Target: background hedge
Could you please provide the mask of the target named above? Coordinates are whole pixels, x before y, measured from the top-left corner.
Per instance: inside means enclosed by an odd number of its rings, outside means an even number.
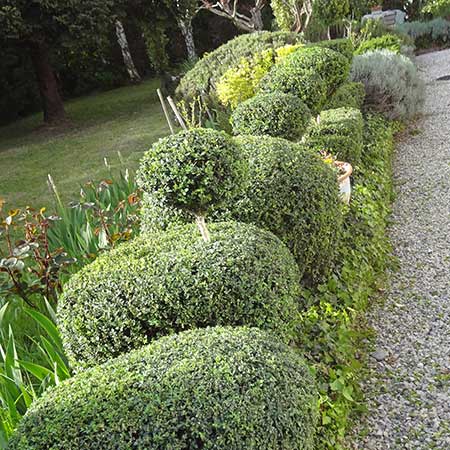
[[[360,162],[363,145],[363,133],[364,121],[360,110],[352,108],[338,108],[340,109],[325,110],[320,115],[319,122],[313,120],[312,125],[308,131],[308,135],[306,139],[308,146],[315,148],[318,150],[324,150],[333,154],[338,160],[349,162],[355,166]]]
[[[361,109],[363,107],[365,96],[365,88],[363,84],[359,82],[353,82],[349,81],[341,85],[332,96],[329,100],[324,107],[324,109],[336,109],[344,107],[349,108]]]
[[[8,450],[91,450],[135,449],[139,450],[196,449],[312,450],[317,414],[314,382],[304,361],[294,350],[258,329],[236,328],[211,328],[183,333],[161,339],[149,346],[87,371],[49,391],[33,404],[9,444]]]
[[[272,32],[264,31],[246,34],[236,37],[212,52],[207,54],[197,62],[193,68],[183,77],[176,91],[177,96],[182,98],[189,99],[202,95],[214,95],[215,85],[229,68],[238,66],[242,58],[250,58],[257,53],[267,49],[280,47],[290,44],[300,43],[302,39],[298,33],[282,32]]]
[[[163,335],[192,328],[220,325],[250,325],[274,331],[287,341],[295,324],[299,303],[299,286],[300,280],[296,263],[286,246],[275,235],[251,225],[235,223],[210,224],[211,242],[204,243],[195,225],[176,227],[168,232],[141,236],[101,256],[70,279],[61,297],[58,310],[58,320],[65,348],[70,359],[78,366],[93,365],[143,345]]]
[[[344,38],[336,39],[326,40],[311,44],[312,46],[316,46],[330,49],[335,51],[341,54],[347,58],[350,63],[353,57],[354,47],[353,43],[350,39]]]
[[[319,112],[326,101],[327,96],[331,95],[338,87],[348,79],[350,67],[350,61],[341,54],[327,48],[313,47],[302,47],[287,57],[281,62],[273,67],[261,82],[261,89],[266,92],[272,92],[276,91],[290,93],[302,99],[312,112]]]
[[[252,98],[238,105],[232,115],[231,121],[234,134],[265,135],[269,135],[275,137],[281,137],[290,140],[298,140],[305,132],[311,118],[311,114],[307,106],[297,97],[291,94],[286,94],[278,92],[266,94],[259,94]]]

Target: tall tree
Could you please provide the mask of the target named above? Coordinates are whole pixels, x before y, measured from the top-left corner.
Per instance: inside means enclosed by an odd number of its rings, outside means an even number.
[[[132,57],[124,27],[122,21],[117,18],[115,22],[115,27],[117,39],[120,48],[122,53],[122,57],[130,79],[132,82],[137,83],[141,81],[141,78],[137,70]]]
[[[187,53],[190,60],[195,60],[197,57],[193,31],[192,21],[198,10],[198,0],[164,0],[164,3],[171,12],[175,19],[180,29],[185,41]]]
[[[73,0],[69,2],[65,0],[0,0],[0,40],[17,44],[24,51],[28,51],[33,63],[40,92],[45,122],[53,124],[64,121],[66,117],[63,102],[58,87],[57,77],[52,66],[52,49],[59,45],[69,45],[75,39],[98,39],[105,28],[111,26],[112,17],[111,10],[112,4],[111,0]]]
[[[313,12],[313,0],[272,0],[271,3],[272,9],[278,25],[280,29],[286,31],[305,32],[310,22]]]
[[[231,20],[238,29],[249,32],[259,31],[263,29],[262,11],[267,4],[267,0],[255,0],[251,2],[247,2],[236,0],[219,0],[211,2],[208,0],[201,0],[201,8],[209,11],[217,15]]]
[[[330,33],[330,27],[337,24],[342,22],[347,15],[348,15],[350,11],[350,7],[349,0],[314,0],[313,9],[313,14],[327,29],[329,39],[331,38]]]

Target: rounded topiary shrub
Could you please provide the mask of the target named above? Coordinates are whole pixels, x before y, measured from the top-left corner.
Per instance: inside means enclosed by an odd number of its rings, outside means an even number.
[[[289,140],[299,140],[304,133],[308,125],[311,118],[311,114],[307,106],[297,97],[291,94],[286,94],[279,92],[260,94],[240,104],[235,110],[232,115],[231,121],[234,134],[264,135],[268,135],[276,137],[282,137]]]
[[[143,156],[137,175],[138,184],[146,192],[150,192],[157,199],[165,199],[172,206],[193,214],[203,215],[207,213],[212,203],[216,206],[226,199],[234,190],[239,188],[239,182],[243,176],[243,168],[239,150],[229,136],[223,132],[200,128],[180,132],[174,135],[161,139]]]
[[[280,138],[248,136],[234,138],[247,164],[247,174],[239,191],[219,208],[211,210],[211,218],[232,218],[241,222],[252,223],[275,234],[288,246],[298,263],[300,276],[306,284],[321,280],[334,265],[342,223],[341,205],[336,174],[317,154],[315,150]],[[189,216],[148,194],[144,196],[142,224],[143,231],[167,229],[172,223],[182,223],[189,220]]]
[[[315,383],[305,363],[298,353],[272,336],[253,328],[222,328],[218,327],[187,332],[163,338],[148,346],[100,366],[93,368],[50,390],[33,404],[17,429],[8,446],[8,450],[59,450],[172,449],[211,450],[215,449],[312,450],[317,419]]]
[[[378,50],[354,57],[351,73],[351,79],[356,82],[364,83],[366,93],[364,106],[366,110],[382,113],[387,118],[405,120],[416,116],[421,110],[424,99],[424,83],[420,78],[416,67],[412,61],[406,57],[387,50]]]
[[[363,107],[365,96],[365,88],[363,84],[359,82],[351,82],[349,81],[340,86],[336,91],[331,97],[324,107],[327,110],[331,109],[346,108],[353,108],[360,109]]]
[[[266,92],[280,91],[298,96],[314,112],[320,111],[326,100],[338,87],[348,79],[350,64],[349,60],[341,54],[329,49],[317,47],[303,47],[288,56],[280,63],[274,66],[261,82],[261,89]]]
[[[235,199],[229,206],[233,216],[240,221],[254,224],[275,234],[289,247],[299,266],[300,275],[306,283],[319,281],[328,273],[334,264],[342,222],[341,205],[336,174],[318,155],[299,144],[295,144],[279,138],[244,136],[235,139],[249,163],[249,171],[245,188],[237,194]]]
[[[250,59],[256,54],[269,50],[276,49],[291,44],[297,44],[301,43],[303,39],[299,33],[291,32],[276,32],[262,31],[251,33],[243,34],[230,40],[213,51],[207,53],[200,59],[196,63],[193,68],[184,75],[176,91],[177,96],[189,100],[201,96],[208,102],[215,97],[215,88],[220,79],[230,68],[239,66],[243,59]]]
[[[336,39],[326,40],[310,44],[312,46],[317,46],[327,48],[335,51],[345,56],[350,62],[353,58],[354,46],[351,39],[345,38]]]
[[[143,345],[163,335],[194,328],[219,325],[249,325],[271,330],[287,341],[291,336],[299,306],[299,276],[297,266],[287,247],[275,236],[252,225],[230,222],[209,225],[211,237],[209,242],[203,241],[199,232],[193,224],[172,228],[166,232],[143,235],[103,255],[72,277],[65,286],[59,302],[58,321],[66,351],[73,364],[82,367],[96,364]]]
[[[354,165],[359,164],[361,158],[363,147],[363,136],[364,120],[360,110],[353,108],[340,108],[322,111],[318,122],[313,121],[307,133],[306,142],[309,147],[313,147],[320,151],[324,151],[332,154],[339,160],[348,162]]]

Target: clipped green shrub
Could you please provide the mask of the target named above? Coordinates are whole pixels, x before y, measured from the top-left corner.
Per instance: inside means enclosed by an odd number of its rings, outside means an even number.
[[[222,328],[218,327],[187,332],[163,338],[146,347],[80,374],[51,390],[42,398],[35,401],[9,443],[8,450],[42,450],[189,449],[193,450],[236,449],[281,450],[292,449],[312,450],[317,419],[317,403],[315,383],[306,364],[297,352],[271,335],[254,328]]]
[[[155,143],[149,151],[144,154],[137,175],[138,184],[146,192],[150,192],[157,198],[163,198],[175,207],[193,214],[203,215],[207,213],[213,203],[215,207],[225,200],[227,196],[239,187],[239,181],[243,175],[243,170],[239,150],[229,136],[224,133],[210,129],[199,129],[186,130],[165,138]]]
[[[58,321],[67,353],[72,362],[81,367],[93,365],[142,346],[161,336],[188,329],[219,325],[250,325],[273,331],[287,341],[291,335],[299,305],[299,286],[300,280],[296,263],[286,246],[270,232],[261,230],[252,225],[230,222],[209,225],[211,240],[205,243],[194,225],[175,227],[164,233],[143,235],[103,255],[72,277],[65,286],[58,308]]]
[[[348,78],[350,63],[344,56],[332,50],[318,47],[305,47],[298,50],[287,57],[280,63],[274,66],[261,82],[261,89],[266,92],[278,92],[290,93],[297,96],[314,112],[319,112],[326,101],[327,96],[331,95]]]
[[[358,47],[355,52],[356,55],[360,55],[372,51],[384,49],[389,50],[395,53],[400,53],[402,48],[403,42],[401,38],[395,35],[391,34],[385,34],[385,35],[367,40],[363,41]]]
[[[302,38],[298,33],[284,32],[272,32],[264,31],[241,35],[231,40],[214,51],[203,56],[196,64],[182,79],[176,91],[177,96],[188,100],[201,95],[208,97],[215,94],[215,87],[217,83],[227,70],[233,67],[237,67],[243,58],[250,59],[256,54],[268,49],[275,49],[290,44],[294,44],[301,43]]]
[[[324,109],[336,109],[344,107],[347,108],[353,108],[360,109],[363,107],[365,96],[365,88],[363,84],[359,82],[351,82],[349,81],[340,86],[332,96],[324,107]]]
[[[248,223],[254,223],[259,227],[273,232],[289,247],[297,262],[302,280],[307,284],[319,280],[333,268],[342,221],[337,180],[334,171],[315,154],[302,146],[279,138],[265,137],[263,141],[257,136],[242,136],[235,139],[249,162],[249,172],[245,189],[239,192],[229,208],[236,219]]]
[[[254,96],[259,86],[261,80],[274,65],[282,60],[297,49],[301,45],[288,45],[274,49],[270,48],[254,55],[250,58],[242,58],[238,65],[227,70],[217,83],[216,88],[217,97],[222,105],[229,106],[233,109],[240,103]]]
[[[417,68],[409,58],[386,50],[379,50],[354,57],[351,73],[351,79],[356,82],[362,82],[365,87],[366,94],[364,106],[366,110],[382,113],[386,118],[404,120],[414,117],[420,112],[424,99],[424,85],[418,74]]]
[[[311,114],[307,106],[297,97],[291,94],[286,94],[279,92],[260,94],[240,104],[233,113],[231,120],[234,134],[267,135],[278,137],[282,137],[289,140],[299,140],[304,133],[308,125],[311,118]]]
[[[346,38],[337,39],[327,40],[321,41],[310,45],[331,49],[341,54],[347,58],[351,62],[353,56],[354,48],[353,44],[351,40]]]
[[[349,162],[355,166],[359,163],[363,146],[363,135],[364,121],[360,110],[352,108],[340,108],[332,110],[326,110],[321,113],[318,121],[314,121],[308,131],[308,135],[306,139],[308,145],[318,150],[324,150],[333,154],[339,160]]]
[[[306,285],[323,278],[334,266],[337,246],[342,223],[341,205],[336,174],[314,151],[281,138],[250,136],[242,136],[235,139],[248,165],[248,171],[240,190],[226,203],[211,212],[210,218],[232,218],[241,222],[250,223],[275,234],[288,246],[297,261],[300,276]],[[183,222],[190,219],[163,201],[159,201],[151,195],[146,195],[143,201],[144,214],[142,218],[143,230],[167,229],[170,224]]]

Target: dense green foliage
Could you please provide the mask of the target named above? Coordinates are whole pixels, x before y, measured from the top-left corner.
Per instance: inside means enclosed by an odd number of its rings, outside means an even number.
[[[336,109],[344,107],[349,108],[353,108],[360,109],[363,107],[365,96],[365,88],[363,84],[359,82],[351,82],[349,81],[340,86],[325,105],[323,109]]]
[[[301,42],[301,37],[295,33],[275,32],[269,32],[265,31],[242,35],[233,39],[212,52],[207,54],[197,62],[193,68],[183,77],[177,90],[177,95],[184,98],[189,99],[202,95],[214,95],[215,85],[229,68],[237,67],[242,58],[251,58],[256,54],[268,49],[275,49],[290,44],[295,44]]]
[[[93,365],[143,345],[163,335],[192,328],[220,325],[248,325],[271,330],[288,340],[297,315],[299,296],[299,278],[296,264],[288,249],[272,234],[250,225],[232,223],[210,224],[211,242],[204,242],[194,224],[176,227],[167,232],[143,235],[104,254],[71,278],[64,290],[58,309],[58,318],[66,351],[73,362],[85,366]]]
[[[335,51],[341,54],[346,57],[350,61],[352,60],[353,56],[354,49],[352,40],[345,38],[338,39],[326,40],[311,44],[312,46],[316,46],[330,49]]]
[[[425,5],[423,8],[423,13],[430,14],[435,17],[448,17],[450,14],[450,0],[427,0]]]
[[[395,35],[391,34],[387,34],[381,37],[378,37],[363,41],[358,47],[355,52],[356,56],[367,52],[372,51],[384,49],[397,53],[401,52],[403,42],[401,38]]]
[[[216,90],[218,98],[222,105],[234,108],[240,103],[254,96],[258,89],[261,80],[273,66],[276,63],[281,61],[300,46],[300,43],[295,45],[287,45],[276,49],[270,48],[254,55],[249,58],[242,58],[238,65],[227,70],[217,83]]]
[[[248,165],[247,175],[242,181],[241,189],[222,207],[210,212],[213,218],[232,218],[241,222],[254,224],[275,234],[288,246],[298,263],[300,275],[307,284],[320,279],[334,267],[337,246],[342,223],[341,206],[339,199],[338,185],[334,171],[313,152],[301,145],[290,142],[280,138],[245,136],[234,139]],[[189,216],[183,214],[151,195],[144,196],[142,223],[144,231],[152,231],[166,228],[172,223],[182,223],[190,220]]]
[[[237,328],[212,328],[183,333],[162,339],[147,347],[78,375],[73,380],[54,389],[33,405],[9,445],[9,450],[44,450],[135,449],[201,449],[205,450],[240,448],[264,450],[313,449],[314,432],[316,423],[316,401],[313,380],[302,358],[292,349],[257,329]]]
[[[300,145],[289,143],[283,139],[265,137],[262,142],[260,137],[244,136],[236,139],[243,153],[249,162],[249,171],[244,188],[236,197],[230,206],[233,217],[243,222],[252,223],[277,235],[289,248],[297,261],[300,273],[306,283],[320,279],[334,266],[341,225],[341,210],[335,173],[319,157]]]
[[[227,199],[233,191],[239,188],[239,182],[243,175],[243,170],[239,150],[229,136],[224,133],[210,129],[193,129],[176,134],[160,140],[142,158],[140,168],[137,175],[138,183],[143,190],[152,193],[156,198],[165,200],[174,207],[187,211],[193,214],[205,215],[212,206],[216,207]]]
[[[393,125],[379,116],[368,116],[364,128],[364,148],[361,161],[355,174],[352,199],[344,221],[344,230],[341,240],[340,251],[341,267],[327,282],[310,293],[312,305],[303,315],[299,345],[305,351],[314,367],[318,380],[320,396],[321,421],[317,434],[316,449],[321,450],[343,450],[348,448],[345,437],[352,423],[352,414],[365,407],[359,385],[365,373],[364,343],[368,336],[364,324],[364,315],[385,284],[384,272],[391,264],[391,249],[386,231],[390,213],[390,206],[393,199],[392,166],[393,142]]]
[[[366,93],[365,104],[366,109],[384,114],[386,118],[404,120],[409,119],[417,115],[421,108],[424,98],[424,85],[418,74],[417,68],[409,58],[386,50],[380,50],[355,56],[351,72],[351,80],[364,83]]]
[[[269,135],[275,137],[281,137],[290,140],[299,140],[305,131],[311,118],[311,114],[307,106],[297,97],[291,94],[286,94],[278,92],[266,94],[260,94],[240,104],[233,113],[231,120],[234,134],[263,135]]]
[[[350,12],[350,0],[314,0],[313,6],[315,15],[320,22],[327,27],[340,23]]]
[[[290,93],[297,96],[314,112],[320,111],[326,100],[327,96],[331,95],[338,87],[348,79],[350,64],[347,58],[341,54],[326,48],[312,47],[305,47],[298,50],[290,55],[281,62],[273,67],[261,83],[262,90],[266,92],[281,92]]]
[[[2,351],[0,357],[0,448],[4,449],[9,438],[32,402],[42,395],[47,388],[58,384],[71,376],[70,369],[66,360],[58,330],[52,319],[54,311],[47,302],[47,315],[23,306],[20,302],[10,300],[3,305],[0,310],[0,347]],[[32,334],[39,335],[36,339]]]
[[[308,133],[307,144],[319,150],[323,150],[332,154],[339,160],[349,162],[353,165],[357,165],[360,161],[363,144],[363,117],[360,110],[352,108],[341,108],[326,110],[321,113],[318,121],[313,121]]]

